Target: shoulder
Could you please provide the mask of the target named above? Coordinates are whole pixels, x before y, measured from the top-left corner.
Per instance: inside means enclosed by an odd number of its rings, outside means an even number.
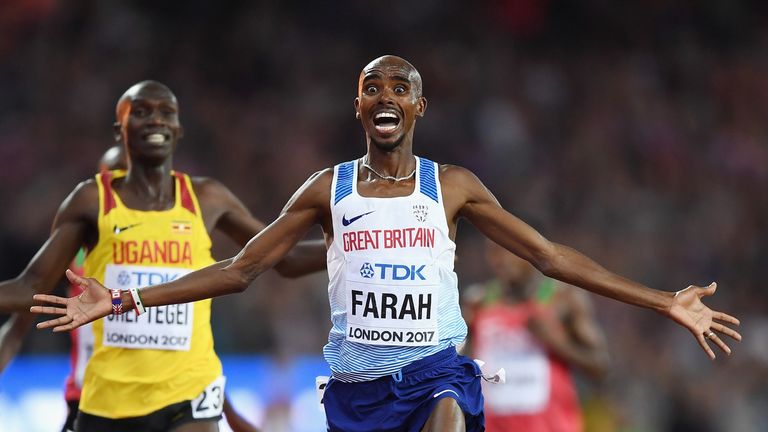
[[[333,166],[316,172],[309,176],[306,182],[307,185],[316,188],[327,188],[329,191],[333,180],[334,170]]]
[[[99,195],[97,183],[94,179],[89,179],[79,183],[61,204],[58,210],[55,225],[67,221],[71,222],[83,220],[93,221],[97,218],[99,209]]]
[[[205,195],[218,195],[231,192],[224,184],[217,180],[209,177],[199,176],[189,176],[191,185],[195,192],[198,196]]]
[[[89,207],[94,206],[98,207],[98,187],[95,179],[89,179],[79,183],[73,190],[64,202],[62,206],[80,206]]]
[[[330,201],[331,187],[333,181],[334,169],[332,168],[326,168],[310,175],[304,183],[297,191],[291,201],[301,200],[307,202],[313,202],[315,203],[326,202]]]
[[[197,198],[202,211],[204,219],[217,218],[221,215],[233,210],[248,212],[244,205],[238,197],[226,186],[222,182],[210,177],[195,176],[190,178],[191,186]]]
[[[441,164],[439,167],[439,177],[444,196],[451,201],[455,201],[460,209],[464,203],[469,203],[481,201],[487,201],[491,196],[490,192],[475,174],[470,170],[460,166],[448,164]]]
[[[468,169],[457,165],[447,164],[439,164],[439,174],[441,182],[444,183],[454,184],[458,186],[467,184],[467,182],[476,183],[480,183],[480,181],[474,173]]]

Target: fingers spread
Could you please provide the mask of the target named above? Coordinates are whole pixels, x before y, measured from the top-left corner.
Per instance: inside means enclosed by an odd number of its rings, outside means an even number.
[[[736,318],[727,314],[720,312],[715,311],[714,313],[713,311],[713,318],[717,320],[726,322],[737,325],[740,325],[740,321]]]
[[[713,322],[710,327],[711,329],[719,332],[729,336],[734,339],[738,341],[743,340],[740,334],[734,330],[719,323]]]
[[[60,297],[52,295],[44,294],[37,294],[33,296],[33,300],[37,301],[56,304],[63,305],[67,305],[67,298]]]
[[[708,356],[713,360],[715,359],[715,354],[706,342],[705,338],[704,338],[703,334],[700,333],[696,335],[696,338],[699,344]]]
[[[71,283],[78,285],[82,287],[86,287],[88,284],[88,280],[76,274],[68,268],[65,273],[67,278],[68,278]]]
[[[74,323],[71,323],[66,325],[55,327],[53,330],[53,332],[59,332],[68,331],[73,329],[77,327],[78,326]]]
[[[39,329],[43,329],[68,324],[72,322],[71,318],[67,316],[63,316],[58,318],[45,321],[38,323],[36,327]]]
[[[30,312],[37,313],[49,314],[62,315],[68,314],[66,308],[61,308],[49,306],[34,306],[30,308]]]
[[[715,334],[708,338],[713,342],[723,351],[729,355],[731,354],[731,349]]]
[[[701,292],[701,297],[707,296],[711,296],[712,295],[716,292],[717,284],[716,282],[712,282],[709,286],[705,287],[703,287]]]

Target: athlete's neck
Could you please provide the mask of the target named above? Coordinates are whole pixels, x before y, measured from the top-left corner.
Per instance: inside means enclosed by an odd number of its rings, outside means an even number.
[[[173,201],[175,192],[174,181],[171,175],[171,162],[169,161],[161,165],[155,166],[149,166],[138,163],[133,163],[127,173],[125,179],[124,187],[141,200],[150,203],[164,204]]]
[[[416,163],[415,158],[409,146],[407,147],[400,146],[390,151],[385,151],[380,149],[374,145],[369,144],[368,151],[361,160],[361,164],[368,167],[371,174],[383,179],[406,179],[411,177],[415,171],[416,167]]]

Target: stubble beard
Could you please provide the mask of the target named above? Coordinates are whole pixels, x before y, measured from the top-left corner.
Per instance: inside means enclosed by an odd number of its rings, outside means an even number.
[[[381,142],[377,140],[373,135],[369,135],[370,141],[377,149],[383,152],[388,153],[392,152],[398,149],[402,144],[408,133],[402,133],[395,141],[387,142]]]

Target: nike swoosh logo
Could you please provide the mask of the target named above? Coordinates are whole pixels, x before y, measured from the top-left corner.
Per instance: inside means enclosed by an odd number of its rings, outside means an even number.
[[[449,389],[445,389],[447,390],[444,390],[434,394],[432,398],[436,398],[445,393],[450,392],[454,394],[458,397],[459,397],[458,393],[456,391]]]
[[[375,211],[369,211],[371,212],[364,213],[346,220],[345,214],[342,218],[342,224],[343,226],[347,226],[351,224],[364,216],[365,216],[374,212]]]
[[[120,233],[129,229],[136,226],[141,225],[141,223],[137,223],[133,224],[121,227],[114,225],[113,230],[114,234],[120,234]]]

